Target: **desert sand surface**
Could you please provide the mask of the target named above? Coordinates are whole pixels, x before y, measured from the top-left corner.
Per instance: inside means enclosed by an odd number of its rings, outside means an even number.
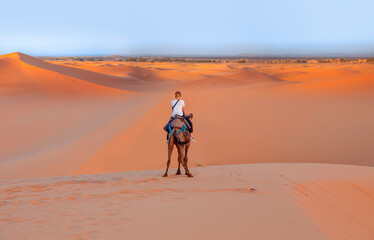
[[[281,64],[105,62],[45,61],[18,52],[0,56],[0,131],[3,135],[0,139],[0,239],[50,239],[51,234],[57,239],[147,239],[151,238],[212,239],[374,239],[374,147],[374,64]],[[188,162],[195,177],[173,176],[161,179],[167,158],[166,134],[162,129],[171,115],[170,102],[175,90],[180,90],[186,103],[186,110],[193,113],[196,142],[191,145]],[[177,160],[175,154],[170,167],[176,167]]]
[[[2,200],[0,204],[0,221],[1,239],[52,239],[100,239],[258,239],[317,240],[334,239],[338,240],[365,239],[369,240],[374,238],[374,204],[374,169],[370,167],[328,164],[286,163],[254,164],[198,167],[191,168],[194,178],[184,176],[160,177],[162,170],[139,171],[122,173],[113,173],[11,180],[1,180],[0,196]]]

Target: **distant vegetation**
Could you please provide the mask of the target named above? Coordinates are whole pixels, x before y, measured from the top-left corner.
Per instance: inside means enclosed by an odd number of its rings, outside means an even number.
[[[250,57],[246,58],[230,57],[207,58],[199,57],[144,57],[146,56],[138,57],[126,57],[118,55],[111,55],[113,56],[99,57],[41,57],[41,59],[49,60],[74,61],[114,61],[123,62],[121,61],[130,62],[145,62],[154,63],[158,62],[161,63],[165,62],[196,63],[236,63],[240,64],[253,63],[269,63],[271,64],[282,63],[313,64],[318,63],[374,63],[374,57],[361,59],[357,58],[350,57],[342,58],[312,58],[308,57],[292,58],[288,58]]]
[[[80,57],[76,57],[74,58],[73,59],[73,60],[78,61],[84,61],[84,59]]]
[[[124,61],[131,62],[137,62],[137,58],[131,57],[127,59]]]

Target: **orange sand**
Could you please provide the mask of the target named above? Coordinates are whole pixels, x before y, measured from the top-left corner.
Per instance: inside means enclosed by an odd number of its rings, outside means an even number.
[[[196,175],[192,179],[184,176],[161,178],[162,170],[73,176],[1,181],[0,197],[3,201],[0,205],[0,223],[1,237],[5,239],[51,239],[97,239],[168,239],[172,238],[185,239],[249,239],[268,240],[273,239],[304,240],[351,239],[370,240],[374,238],[373,223],[374,169],[370,167],[324,164],[257,164],[214,166],[190,169]]]
[[[135,231],[142,234],[139,239],[170,236],[196,239],[215,238],[296,239],[372,239],[374,212],[373,182],[374,136],[374,66],[369,64],[271,64],[165,63],[71,62],[45,62],[20,53],[0,56],[0,109],[3,114],[0,120],[1,144],[0,161],[0,198],[9,201],[0,206],[3,215],[0,231],[7,239],[11,239],[12,229],[26,229],[32,238],[43,239],[49,233],[59,232],[56,238],[120,239],[126,233],[129,238],[135,239]],[[197,176],[190,182],[185,178],[160,179],[161,171],[126,173],[111,173],[138,170],[164,169],[166,162],[166,149],[165,132],[161,129],[170,116],[170,101],[176,89],[181,90],[189,112],[193,112],[197,143],[192,143],[189,166],[261,163],[299,163],[291,164],[238,165],[192,169]],[[137,182],[151,177],[157,180],[134,185],[115,179],[130,178]],[[286,178],[273,177],[282,169],[294,179],[288,184]],[[97,223],[105,220],[111,227],[95,230]],[[305,164],[300,163],[324,163],[358,165],[367,167],[335,165]],[[262,193],[247,193],[244,189],[250,187],[259,188]],[[44,206],[46,217],[41,213],[34,219],[38,206]],[[237,171],[245,171],[243,182],[235,175]],[[63,216],[61,224],[52,219],[57,214]],[[25,232],[18,230],[15,239],[22,239]],[[12,221],[13,228],[4,228],[6,221]],[[129,198],[131,202],[121,202],[122,197]],[[82,174],[110,173],[105,175],[82,175]],[[288,221],[285,217],[289,212],[292,218]],[[146,209],[145,213],[138,213],[140,208]],[[171,166],[176,167],[175,155]],[[151,229],[145,232],[144,225]]]

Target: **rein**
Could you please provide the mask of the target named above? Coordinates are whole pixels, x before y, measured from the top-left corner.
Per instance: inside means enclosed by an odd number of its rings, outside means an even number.
[[[178,144],[183,145],[188,143],[190,142],[189,138],[187,141],[183,142],[178,139],[176,135],[181,132],[183,132],[184,135],[186,131],[186,125],[184,124],[182,128],[180,130],[175,133],[172,131],[171,124],[169,124],[168,128],[169,132],[171,132],[175,138],[175,140],[176,140]]]

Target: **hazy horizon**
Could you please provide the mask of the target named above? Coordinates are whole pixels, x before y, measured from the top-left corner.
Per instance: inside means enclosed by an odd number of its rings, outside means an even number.
[[[133,55],[125,54],[117,54],[87,54],[55,55],[30,55],[36,57],[46,58],[51,57],[68,57],[66,58],[73,57],[108,57],[112,56],[131,57],[156,57],[187,58],[227,58],[272,58],[304,58],[326,58],[330,57],[335,58],[353,58],[355,57],[370,58],[374,57],[374,53],[350,54],[341,53],[309,54],[244,54],[246,53],[233,55],[227,54],[199,54],[201,55],[195,54],[131,54]]]
[[[132,56],[136,55],[165,56],[222,56],[255,55],[359,55],[363,54],[370,55],[374,53],[374,34],[372,30],[371,11],[374,7],[374,2],[366,0],[352,1],[340,0],[304,2],[293,0],[280,1],[270,0],[260,2],[239,0],[229,2],[223,1],[208,1],[200,2],[195,0],[181,3],[167,0],[151,1],[127,1],[109,0],[104,3],[97,1],[74,1],[54,2],[39,0],[33,2],[25,1],[3,3],[3,8],[8,10],[0,15],[1,36],[0,41],[0,53],[21,52],[35,56],[100,56],[117,55]]]

